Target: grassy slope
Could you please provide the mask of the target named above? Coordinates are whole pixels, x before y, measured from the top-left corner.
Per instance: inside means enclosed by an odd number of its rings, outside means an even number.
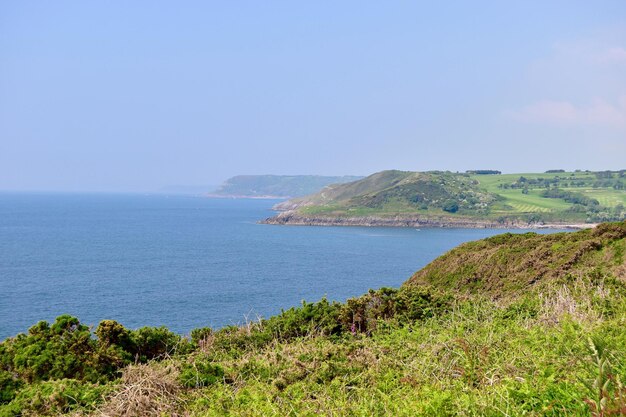
[[[424,173],[401,171],[382,171],[357,182],[330,187],[317,194],[299,199],[294,202],[303,204],[302,212],[310,214],[369,215],[367,214],[394,215],[399,213],[446,214],[442,209],[443,202],[453,200],[459,204],[459,214],[478,211],[493,203],[498,197],[477,187],[477,183],[468,177],[444,172],[430,172]]]
[[[461,245],[420,270],[398,291],[384,290],[374,292],[340,306],[321,303],[287,311],[269,320],[207,334],[192,353],[163,361],[125,368],[123,379],[105,385],[110,399],[97,409],[109,411],[119,407],[138,414],[144,401],[158,405],[167,415],[217,416],[230,415],[252,416],[323,415],[347,416],[394,415],[399,416],[432,415],[490,416],[521,415],[588,416],[602,403],[603,416],[618,415],[619,407],[626,407],[625,389],[618,380],[626,378],[626,269],[625,264],[626,222],[603,225],[594,230],[548,235],[503,235]],[[52,394],[39,399],[38,413],[55,412]],[[210,365],[220,367],[219,378],[205,378]],[[197,388],[183,388],[180,381],[184,373],[187,382],[200,381]],[[325,331],[337,322],[343,324],[342,330]]]
[[[383,171],[356,182],[330,187],[317,194],[294,200],[288,203],[300,205],[298,212],[306,216],[345,216],[352,217],[376,215],[381,216],[410,215],[482,218],[488,220],[505,219],[532,219],[539,215],[546,222],[584,222],[591,217],[584,212],[571,212],[572,203],[562,199],[541,197],[544,187],[532,186],[524,194],[520,188],[501,188],[515,182],[522,176],[529,179],[559,179],[567,181],[561,189],[597,199],[606,210],[614,210],[618,204],[626,205],[626,191],[605,187],[594,188],[591,184],[596,180],[595,173],[587,172],[570,173],[483,175],[464,175],[448,173],[416,173],[401,171]],[[442,210],[442,201],[451,199],[460,203],[460,208],[455,214]],[[577,187],[570,186],[573,179],[585,182],[585,186]],[[463,204],[469,199],[482,201],[476,204]],[[416,195],[421,195],[421,201],[412,201]]]
[[[626,222],[603,224],[595,228],[574,233],[561,233],[546,235],[539,235],[535,233],[517,234],[508,233],[477,241],[465,243],[440,257],[412,276],[404,285],[431,285],[438,288],[459,289],[466,291],[477,291],[495,297],[515,297],[535,286],[547,287],[581,276],[586,276],[592,273],[608,274],[626,281],[626,268],[624,264],[624,254],[626,250]]]

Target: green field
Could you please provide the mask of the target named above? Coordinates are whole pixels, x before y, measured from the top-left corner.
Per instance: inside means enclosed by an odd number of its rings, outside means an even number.
[[[520,188],[501,188],[507,185],[513,184],[522,177],[532,180],[536,179],[555,180],[562,182],[568,185],[577,181],[584,184],[575,187],[567,186],[559,188],[572,193],[577,193],[597,200],[601,206],[614,210],[618,205],[626,205],[626,190],[618,190],[620,189],[593,187],[596,180],[596,174],[592,172],[566,172],[562,173],[533,173],[486,175],[472,175],[472,179],[478,181],[480,186],[492,193],[497,194],[503,198],[492,210],[493,215],[510,215],[516,213],[523,214],[540,213],[564,214],[573,204],[561,199],[541,197],[541,193],[546,187],[530,186],[525,195]],[[572,215],[567,212],[566,219],[571,219]]]
[[[569,189],[572,191],[581,191],[590,197],[597,199],[601,205],[609,207],[614,207],[619,204],[626,205],[626,191],[622,190],[609,190],[588,188],[583,190],[575,189]]]
[[[571,205],[561,200],[544,198],[540,196],[538,191],[531,191],[527,194],[522,194],[521,190],[501,190],[497,193],[504,198],[503,203],[511,206],[514,210],[522,213],[551,212],[559,210],[565,210]]]

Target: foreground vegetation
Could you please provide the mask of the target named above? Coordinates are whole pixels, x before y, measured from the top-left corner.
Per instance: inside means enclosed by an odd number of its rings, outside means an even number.
[[[268,319],[215,331],[208,328],[194,330],[187,339],[160,328],[127,329],[113,321],[102,321],[93,333],[74,317],[61,316],[51,325],[41,321],[28,332],[0,343],[0,415],[186,415],[209,416],[235,415],[256,416],[315,415],[357,416],[382,415],[414,416],[419,415],[519,415],[606,416],[626,414],[626,330],[626,222],[601,225],[593,230],[549,235],[502,235],[462,245],[419,271],[399,289],[382,288],[343,303],[305,303]]]
[[[398,218],[400,225],[404,225],[405,219],[415,217],[423,219],[443,219],[451,224],[464,220],[477,219],[492,223],[592,223],[623,220],[626,216],[626,171],[579,172],[564,172],[557,170],[540,174],[500,174],[497,170],[462,173],[435,171],[427,172],[383,171],[358,181],[330,186],[316,194],[279,204],[277,208],[288,211],[267,222],[302,224],[331,224],[330,219],[352,219],[377,217],[386,218]],[[347,220],[344,224],[356,224]]]

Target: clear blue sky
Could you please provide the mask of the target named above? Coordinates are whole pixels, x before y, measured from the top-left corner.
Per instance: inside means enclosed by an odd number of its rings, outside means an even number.
[[[235,174],[369,174],[383,169],[430,170],[499,169],[506,172],[543,171],[547,169],[626,169],[626,1],[612,1],[429,2],[295,1],[170,1],[17,1],[0,2],[0,190],[121,191],[149,191],[173,184],[197,185],[216,184]]]

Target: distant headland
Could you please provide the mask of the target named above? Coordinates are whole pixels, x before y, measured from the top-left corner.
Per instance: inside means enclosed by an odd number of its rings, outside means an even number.
[[[309,175],[239,175],[226,180],[218,189],[208,194],[209,197],[228,198],[264,198],[269,199],[276,198],[281,199],[300,197],[315,193],[327,186],[334,184],[340,184],[354,181],[364,178],[357,176],[331,176]]]
[[[542,173],[502,174],[496,170],[476,170],[463,173],[444,171],[419,172],[388,170],[348,183],[328,185],[316,193],[277,204],[274,208],[280,213],[261,222],[267,224],[337,226],[432,227],[506,228],[587,228],[601,222],[623,220],[626,216],[626,171],[576,171],[552,170]]]

